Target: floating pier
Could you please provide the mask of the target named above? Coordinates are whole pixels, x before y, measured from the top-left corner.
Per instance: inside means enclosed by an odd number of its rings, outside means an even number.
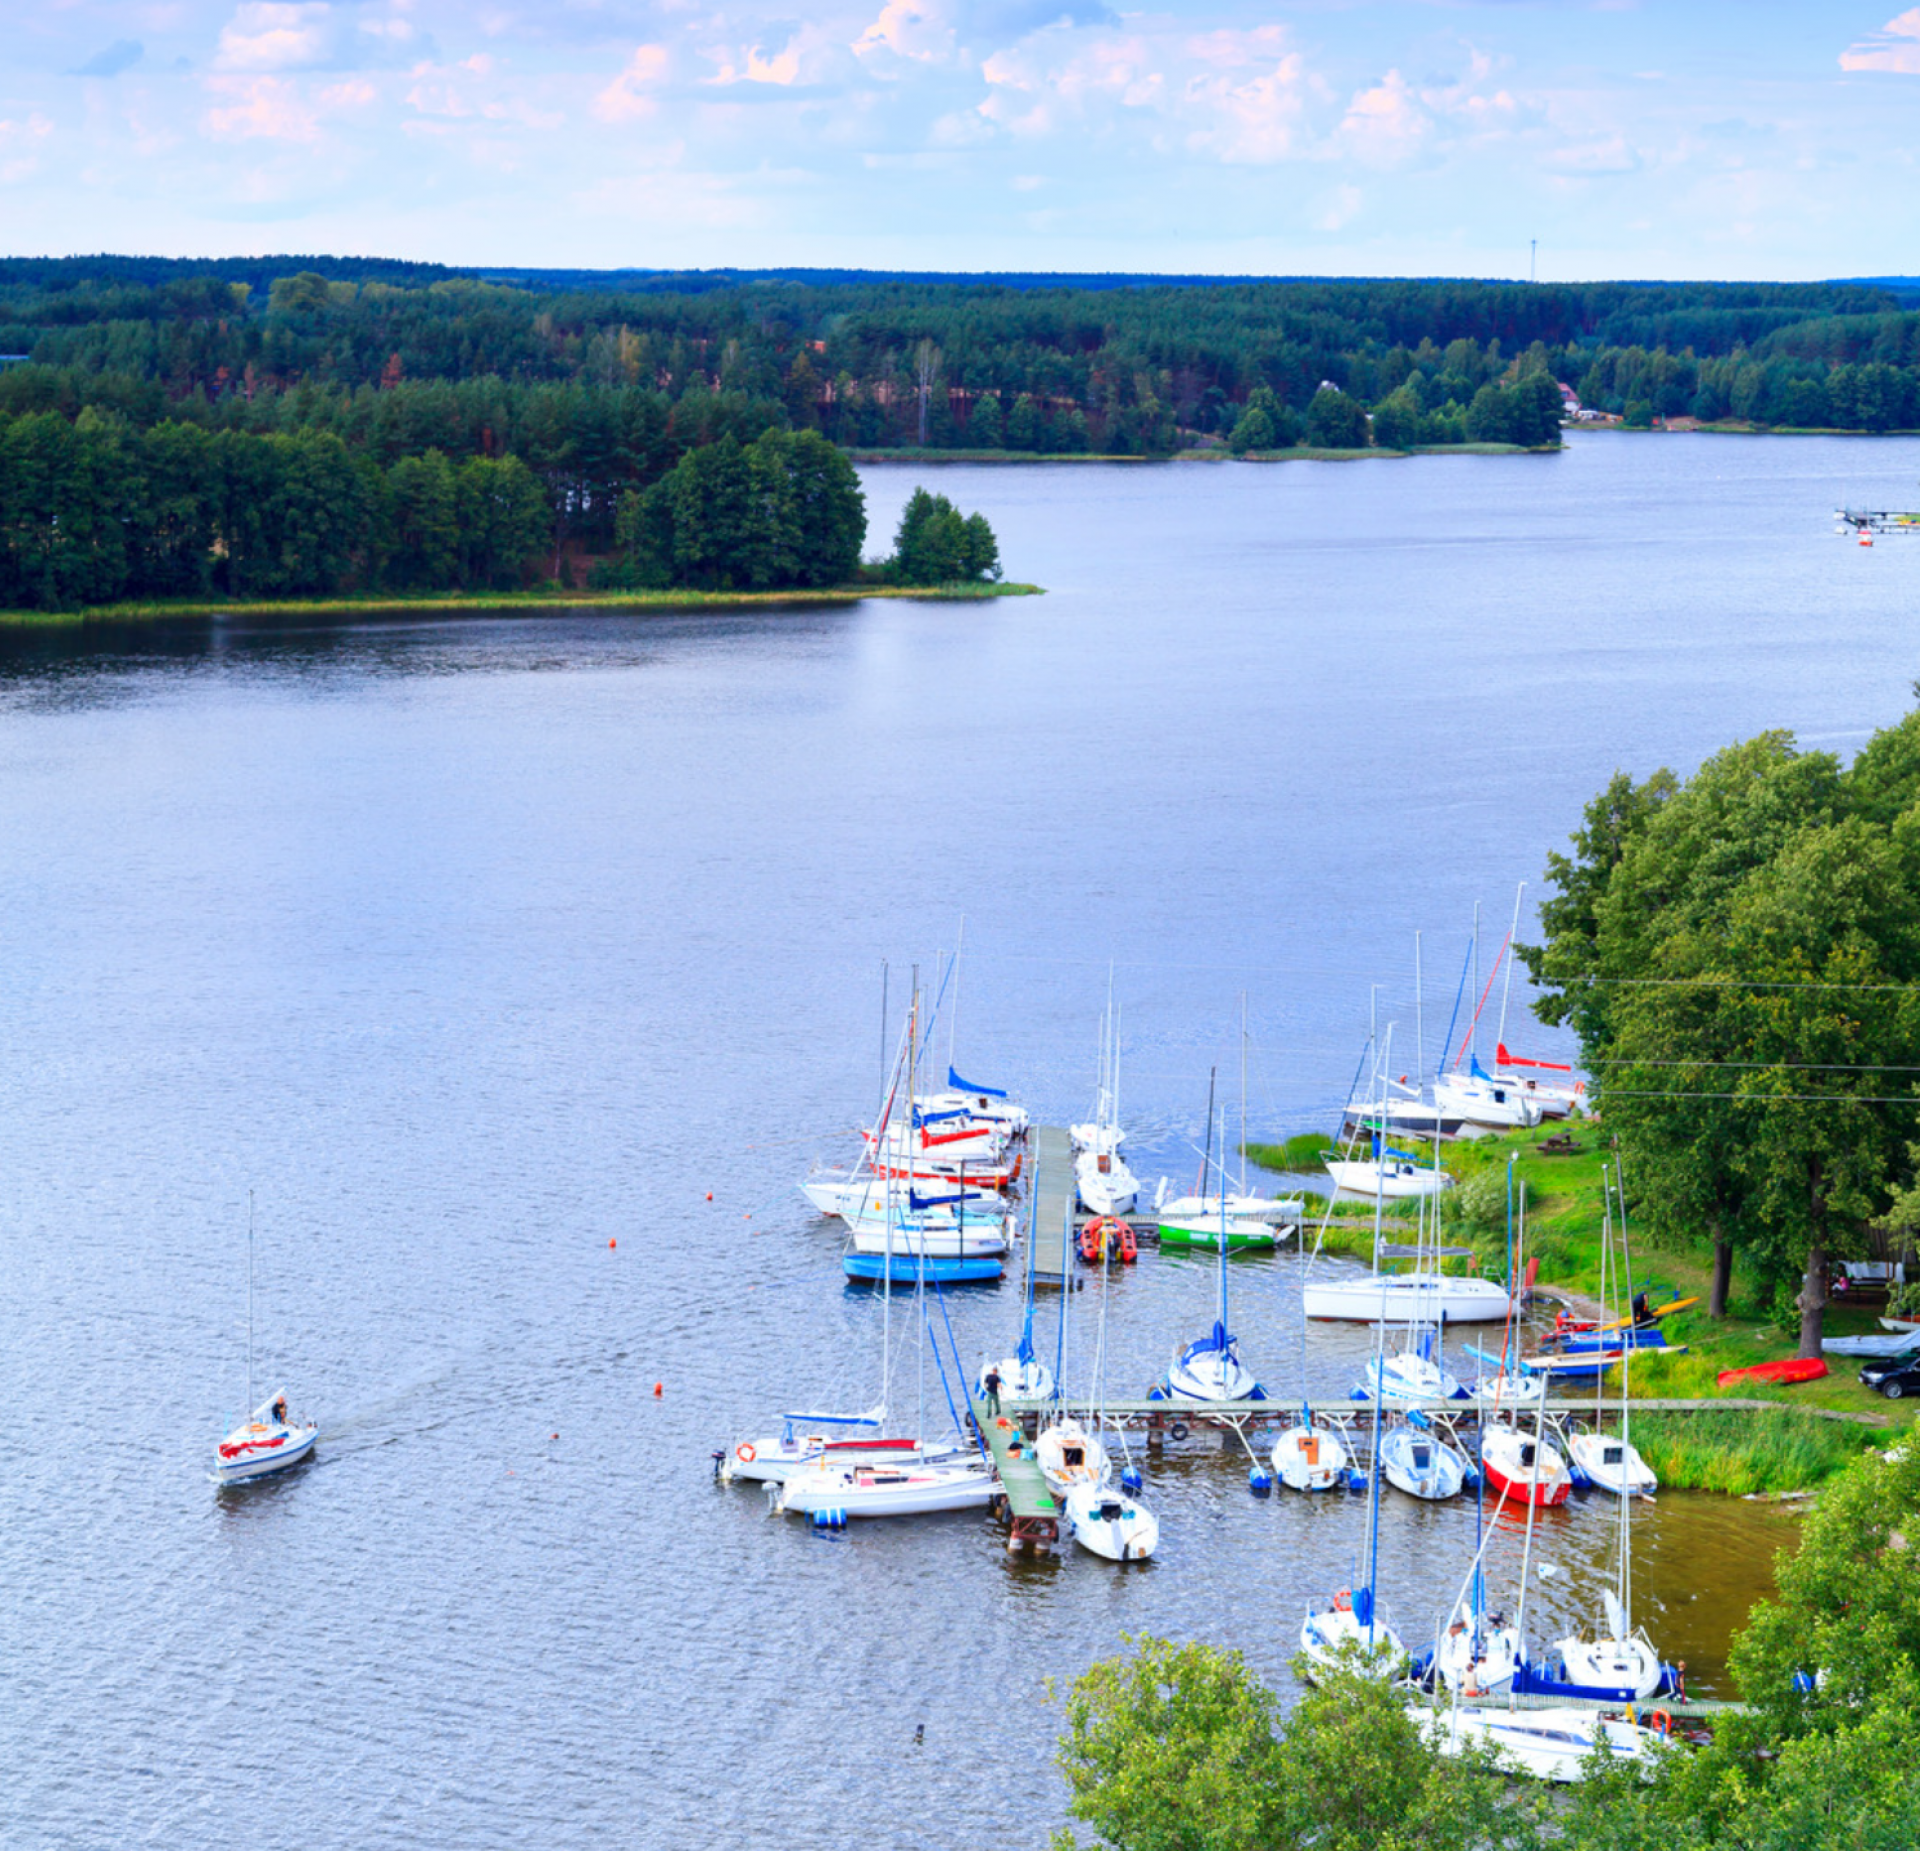
[[[1058,1542],[1060,1507],[1034,1456],[1021,1419],[1010,1408],[997,1417],[989,1414],[983,1401],[971,1399],[972,1420],[992,1453],[1001,1486],[1001,1500],[1011,1521],[1008,1551],[1051,1549]]]

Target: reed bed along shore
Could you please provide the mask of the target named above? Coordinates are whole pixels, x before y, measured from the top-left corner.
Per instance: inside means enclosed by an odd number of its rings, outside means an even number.
[[[0,610],[0,628],[70,628],[88,625],[119,625],[220,617],[268,619],[354,617],[504,610],[520,612],[729,610],[765,607],[814,607],[885,598],[941,602],[967,602],[1042,594],[1043,587],[1017,582],[917,587],[870,585],[817,589],[748,592],[687,590],[575,591],[546,588],[528,591],[378,595],[283,599],[195,599],[125,602],[67,610]]]
[[[1665,1488],[1704,1490],[1735,1496],[1813,1491],[1872,1447],[1885,1445],[1885,1436],[1875,1430],[1783,1407],[1777,1410],[1726,1409],[1686,1413],[1645,1413],[1633,1417],[1632,1441]]]

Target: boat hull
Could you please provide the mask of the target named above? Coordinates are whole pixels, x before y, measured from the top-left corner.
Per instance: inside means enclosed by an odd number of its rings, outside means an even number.
[[[277,1441],[266,1439],[253,1441],[232,1437],[220,1447],[212,1473],[215,1482],[222,1485],[238,1484],[289,1469],[309,1457],[317,1444],[317,1426],[301,1429],[286,1429]],[[232,1447],[232,1456],[225,1456]]]
[[[989,1469],[978,1467],[892,1471],[878,1467],[851,1472],[805,1471],[796,1473],[783,1484],[778,1509],[802,1515],[837,1513],[849,1520],[920,1515],[985,1508],[996,1493],[996,1479]]]
[[[949,1283],[987,1282],[1000,1279],[1005,1271],[1002,1258],[991,1256],[970,1257],[914,1256],[895,1251],[891,1255],[850,1252],[843,1256],[843,1271],[850,1280],[863,1283],[888,1282],[911,1286],[923,1278],[930,1282]]]
[[[1161,1249],[1180,1248],[1218,1252],[1221,1239],[1221,1231],[1217,1223],[1209,1228],[1161,1219],[1157,1223]],[[1267,1223],[1229,1220],[1226,1231],[1226,1244],[1229,1251],[1261,1250],[1274,1248],[1286,1233]]]
[[[1121,1563],[1146,1560],[1156,1551],[1159,1533],[1157,1518],[1133,1498],[1115,1493],[1110,1486],[1095,1484],[1073,1486],[1061,1501],[1073,1542],[1099,1557]]]
[[[1308,1318],[1344,1321],[1446,1324],[1505,1321],[1515,1307],[1505,1290],[1493,1281],[1473,1277],[1430,1274],[1377,1275],[1307,1284],[1302,1294]]]
[[[1586,1762],[1599,1746],[1619,1759],[1650,1767],[1659,1737],[1652,1731],[1629,1724],[1570,1713],[1534,1713],[1492,1709],[1459,1707],[1416,1712],[1415,1723],[1428,1744],[1443,1753],[1458,1755],[1473,1745],[1494,1747],[1515,1771],[1550,1782],[1565,1783],[1582,1780]]]
[[[1381,1472],[1388,1483],[1407,1494],[1426,1501],[1441,1501],[1457,1495],[1465,1483],[1466,1465],[1456,1452],[1430,1436],[1401,1429],[1383,1438],[1381,1449]]]
[[[1290,1489],[1305,1493],[1337,1489],[1345,1482],[1350,1459],[1342,1439],[1328,1428],[1302,1426],[1287,1429],[1277,1438],[1269,1455],[1277,1478]]]
[[[1388,1200],[1409,1199],[1438,1194],[1452,1186],[1454,1179],[1446,1172],[1412,1165],[1329,1159],[1324,1165],[1339,1192],[1370,1199],[1380,1197]]]

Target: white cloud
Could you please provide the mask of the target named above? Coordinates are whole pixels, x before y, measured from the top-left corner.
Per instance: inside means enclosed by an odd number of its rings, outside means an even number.
[[[202,123],[209,134],[220,139],[261,139],[310,143],[320,138],[318,116],[293,83],[275,76],[249,79],[215,78],[208,81],[211,93],[227,100],[208,109]]]
[[[941,62],[953,57],[957,41],[956,29],[942,15],[934,0],[887,0],[881,11],[854,43],[852,50],[864,59],[876,58],[879,66],[886,69],[896,58],[908,65]]]
[[[619,122],[645,116],[657,106],[652,91],[665,81],[670,65],[670,54],[663,44],[647,44],[637,47],[626,66],[616,78],[595,96],[592,112],[603,121]]]
[[[1379,83],[1355,94],[1339,127],[1342,140],[1352,155],[1371,166],[1393,166],[1418,154],[1434,123],[1419,97],[1398,70],[1389,70]]]
[[[335,57],[333,8],[320,2],[285,4],[270,0],[251,0],[237,9],[233,18],[221,33],[214,61],[215,70],[239,72],[276,72],[316,68]]]
[[[1841,54],[1839,60],[1841,68],[1850,71],[1875,71],[1920,75],[1920,6],[1900,13],[1885,24],[1880,31],[1857,43]]]

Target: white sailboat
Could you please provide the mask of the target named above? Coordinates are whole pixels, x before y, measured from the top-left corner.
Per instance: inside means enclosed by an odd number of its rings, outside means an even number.
[[[830,1523],[984,1508],[995,1494],[998,1482],[991,1465],[978,1451],[926,1447],[916,1419],[910,1454],[880,1459],[827,1451],[794,1464],[780,1481],[774,1508]],[[882,1290],[882,1408],[886,1405],[891,1369],[891,1310],[894,1246],[883,1245]],[[907,1023],[903,1056],[905,1084],[892,1087],[891,1099],[911,1098],[917,1061],[919,996],[917,983]],[[924,1346],[932,1341],[925,1313],[926,1255],[916,1255],[917,1340]],[[884,1138],[891,1106],[884,1108],[878,1133]],[[899,1187],[888,1227],[897,1222]]]
[[[1577,1711],[1526,1712],[1491,1707],[1458,1705],[1416,1710],[1414,1720],[1428,1744],[1443,1753],[1457,1755],[1469,1748],[1493,1748],[1514,1772],[1553,1783],[1580,1781],[1596,1750],[1649,1771],[1665,1739],[1656,1732],[1633,1724]]]
[[[1129,1462],[1118,1487],[1112,1480],[1112,1457],[1097,1437],[1090,1436],[1100,1452],[1101,1471],[1097,1477],[1082,1477],[1061,1487],[1050,1470],[1048,1479],[1060,1493],[1068,1531],[1077,1545],[1104,1559],[1122,1563],[1147,1560],[1156,1551],[1159,1538],[1158,1517],[1139,1499],[1140,1475]],[[1106,1428],[1106,1314],[1111,1281],[1103,1276],[1094,1375],[1099,1410],[1095,1418],[1096,1430]],[[1114,1429],[1123,1449],[1127,1446],[1124,1426]],[[1047,1455],[1041,1451],[1042,1469],[1047,1470]]]
[[[1381,1441],[1381,1470],[1387,1482],[1409,1495],[1429,1501],[1446,1500],[1458,1494],[1465,1484],[1466,1464],[1459,1454],[1429,1429],[1403,1425],[1390,1430]]]
[[[1345,1443],[1336,1428],[1315,1423],[1310,1406],[1301,1423],[1283,1430],[1271,1449],[1270,1458],[1277,1479],[1293,1491],[1309,1492],[1337,1489],[1345,1483],[1350,1461]]]
[[[1050,1487],[1059,1495],[1076,1486],[1097,1486],[1106,1480],[1112,1468],[1105,1448],[1097,1434],[1090,1432],[1077,1418],[1068,1415],[1040,1430],[1034,1445],[1034,1458]]]
[[[1100,1217],[1131,1214],[1138,1199],[1138,1182],[1119,1151],[1126,1135],[1119,1123],[1119,1031],[1110,971],[1107,1007],[1101,1023],[1099,1073],[1093,1119],[1069,1127],[1077,1195],[1088,1213]]]
[[[314,1421],[296,1421],[289,1413],[286,1392],[279,1388],[218,1443],[211,1475],[215,1484],[230,1485],[285,1470],[309,1456],[317,1443],[318,1429]],[[253,1194],[250,1189],[248,1231],[248,1301],[246,1371],[246,1400],[253,1400],[255,1224]]]
[[[1210,1332],[1186,1346],[1170,1366],[1162,1393],[1174,1399],[1213,1403],[1267,1399],[1266,1394],[1253,1373],[1241,1362],[1228,1320],[1229,1242],[1223,1227],[1217,1238],[1218,1290],[1218,1314]],[[1210,1079],[1209,1127],[1212,1121],[1213,1095]]]

